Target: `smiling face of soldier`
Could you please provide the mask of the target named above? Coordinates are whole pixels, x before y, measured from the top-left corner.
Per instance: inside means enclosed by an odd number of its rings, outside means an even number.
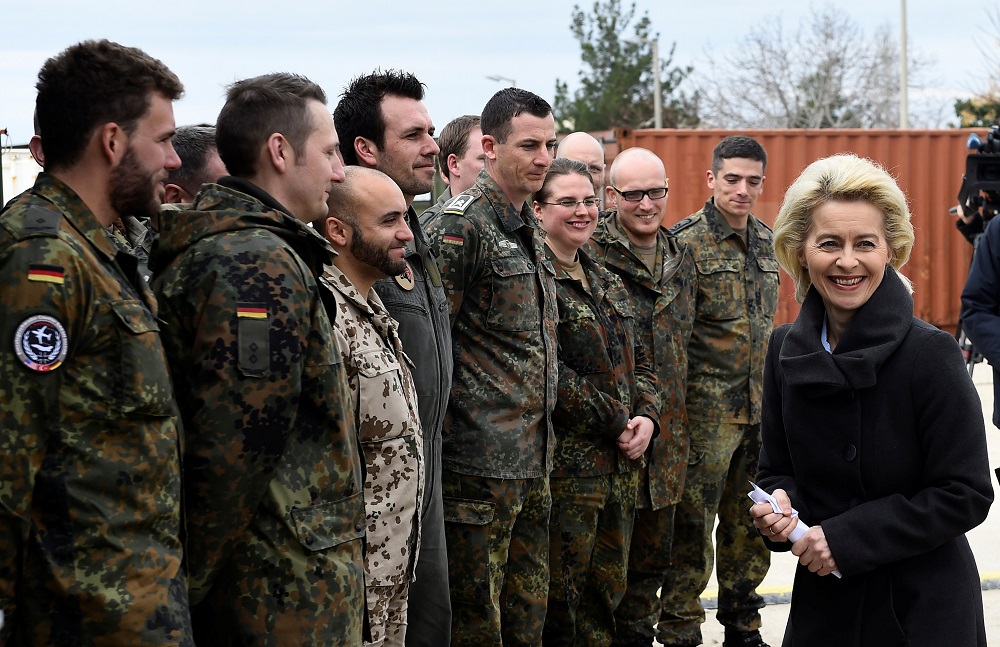
[[[521,206],[529,196],[540,188],[552,160],[556,145],[554,117],[550,114],[540,118],[525,111],[511,119],[512,130],[504,142],[499,142],[491,135],[483,136],[483,147],[492,176],[514,206]]]
[[[435,171],[434,159],[440,150],[433,137],[435,129],[428,112],[421,101],[410,98],[388,95],[379,104],[385,126],[383,149],[372,148],[376,159],[375,167],[393,179],[400,188],[408,205],[417,196],[433,189]]]

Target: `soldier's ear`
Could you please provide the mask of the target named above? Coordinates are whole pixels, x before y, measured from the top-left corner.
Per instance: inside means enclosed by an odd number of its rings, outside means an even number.
[[[280,133],[272,133],[267,140],[264,147],[263,156],[269,165],[282,174],[286,172],[290,166],[294,164],[294,151],[286,138]]]
[[[359,136],[354,139],[354,146],[356,155],[359,161],[363,162],[365,165],[373,168],[377,166],[378,156],[378,150],[373,141],[363,137]]]
[[[116,122],[108,122],[99,128],[92,137],[98,140],[97,144],[101,154],[111,166],[117,166],[125,156],[128,148],[129,138],[125,131]]]
[[[333,244],[339,247],[346,247],[348,244],[348,228],[346,224],[338,218],[333,216],[329,216],[325,220],[322,228],[322,232],[327,239]]]
[[[456,176],[460,175],[460,170],[458,164],[459,157],[453,153],[448,155],[446,162],[449,172],[452,176]]]
[[[482,142],[483,150],[487,160],[494,162],[496,161],[496,145],[497,143],[493,135],[483,135]]]

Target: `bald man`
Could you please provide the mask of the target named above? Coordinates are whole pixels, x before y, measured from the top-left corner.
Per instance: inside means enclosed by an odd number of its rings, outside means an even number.
[[[605,186],[605,153],[603,144],[591,135],[585,132],[574,132],[566,136],[560,143],[557,150],[557,157],[572,159],[584,163],[593,179],[596,192],[598,196],[603,195]]]
[[[372,636],[370,647],[403,646],[407,624],[408,590],[418,549],[420,506],[423,490],[423,448],[416,390],[398,333],[398,326],[373,288],[378,279],[407,274],[406,252],[413,235],[406,222],[407,203],[399,186],[381,171],[348,165],[343,183],[332,185],[328,201],[330,212],[321,229],[338,254],[321,279],[327,305],[335,303],[336,316],[331,315],[334,341],[348,374],[354,419],[358,421],[359,438],[366,467],[364,493],[367,521],[365,567],[366,593]]]
[[[651,645],[660,610],[657,594],[670,562],[675,505],[680,501],[689,452],[684,403],[687,372],[687,346],[691,335],[695,300],[694,268],[690,251],[662,226],[666,212],[668,181],[663,163],[654,153],[642,148],[630,148],[618,155],[610,168],[611,185],[606,188],[607,213],[596,229],[586,250],[596,262],[619,275],[630,292],[636,317],[636,330],[654,367],[660,388],[661,409],[660,434],[650,442],[639,484],[637,512],[629,556],[626,593],[615,613],[616,634],[613,645],[621,647],[642,644]]]

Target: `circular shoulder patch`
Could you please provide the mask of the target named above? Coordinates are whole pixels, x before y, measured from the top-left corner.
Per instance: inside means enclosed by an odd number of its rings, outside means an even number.
[[[395,276],[394,278],[397,283],[403,290],[410,291],[414,288],[415,284],[413,271],[408,261],[403,260],[406,265],[405,270],[400,274]]]
[[[39,372],[47,372],[58,368],[66,357],[68,348],[68,336],[62,324],[54,318],[46,315],[35,315],[24,320],[16,330],[14,338],[15,352],[24,365],[30,369]]]

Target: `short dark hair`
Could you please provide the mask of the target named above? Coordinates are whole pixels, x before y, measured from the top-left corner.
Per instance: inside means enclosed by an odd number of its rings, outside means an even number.
[[[715,148],[713,152],[712,167],[713,174],[717,174],[721,168],[725,159],[739,158],[752,160],[761,162],[766,169],[767,157],[765,150],[757,140],[751,137],[738,135],[724,138]]]
[[[438,139],[438,143],[440,150],[438,157],[439,166],[445,177],[450,178],[450,173],[447,162],[449,156],[453,154],[460,159],[464,156],[468,149],[468,138],[471,131],[480,126],[480,117],[476,115],[463,115],[449,122],[442,130]]]
[[[172,139],[173,146],[181,161],[181,166],[169,172],[167,181],[181,187],[191,195],[195,195],[204,183],[213,182],[219,178],[205,178],[207,160],[210,152],[217,149],[215,139],[216,127],[206,124],[201,124],[178,127]]]
[[[139,49],[125,46],[105,39],[84,41],[69,47],[45,62],[38,74],[36,105],[39,133],[44,133],[45,166],[47,170],[71,167],[82,158],[89,138],[98,127],[108,123],[117,123],[130,136],[140,120],[148,111],[152,94],[157,92],[172,101],[181,96],[184,88],[178,77],[161,62]]]
[[[354,145],[355,139],[360,136],[370,140],[380,149],[384,148],[386,124],[381,109],[381,103],[385,96],[394,96],[422,101],[424,97],[424,85],[413,74],[399,70],[391,69],[384,71],[376,70],[369,74],[359,76],[353,79],[344,90],[333,114],[335,126],[341,143],[341,151],[346,165],[359,165]]]
[[[326,95],[320,86],[303,76],[289,73],[273,73],[238,81],[227,88],[227,100],[218,117],[216,128],[216,143],[221,158],[231,175],[245,178],[254,175],[261,148],[272,134],[280,132],[288,141],[298,155],[316,126],[308,108],[308,101],[313,100],[326,104]]]
[[[496,92],[483,109],[481,120],[481,128],[484,135],[491,135],[499,143],[505,143],[507,138],[513,130],[512,119],[525,112],[537,117],[544,118],[552,113],[551,107],[545,100],[531,92],[520,88],[509,87]]]
[[[545,202],[551,196],[550,187],[551,181],[557,177],[575,174],[579,175],[585,178],[593,188],[593,179],[586,164],[574,159],[566,158],[557,158],[552,160],[544,179],[541,187],[535,193],[532,199],[537,202]]]

